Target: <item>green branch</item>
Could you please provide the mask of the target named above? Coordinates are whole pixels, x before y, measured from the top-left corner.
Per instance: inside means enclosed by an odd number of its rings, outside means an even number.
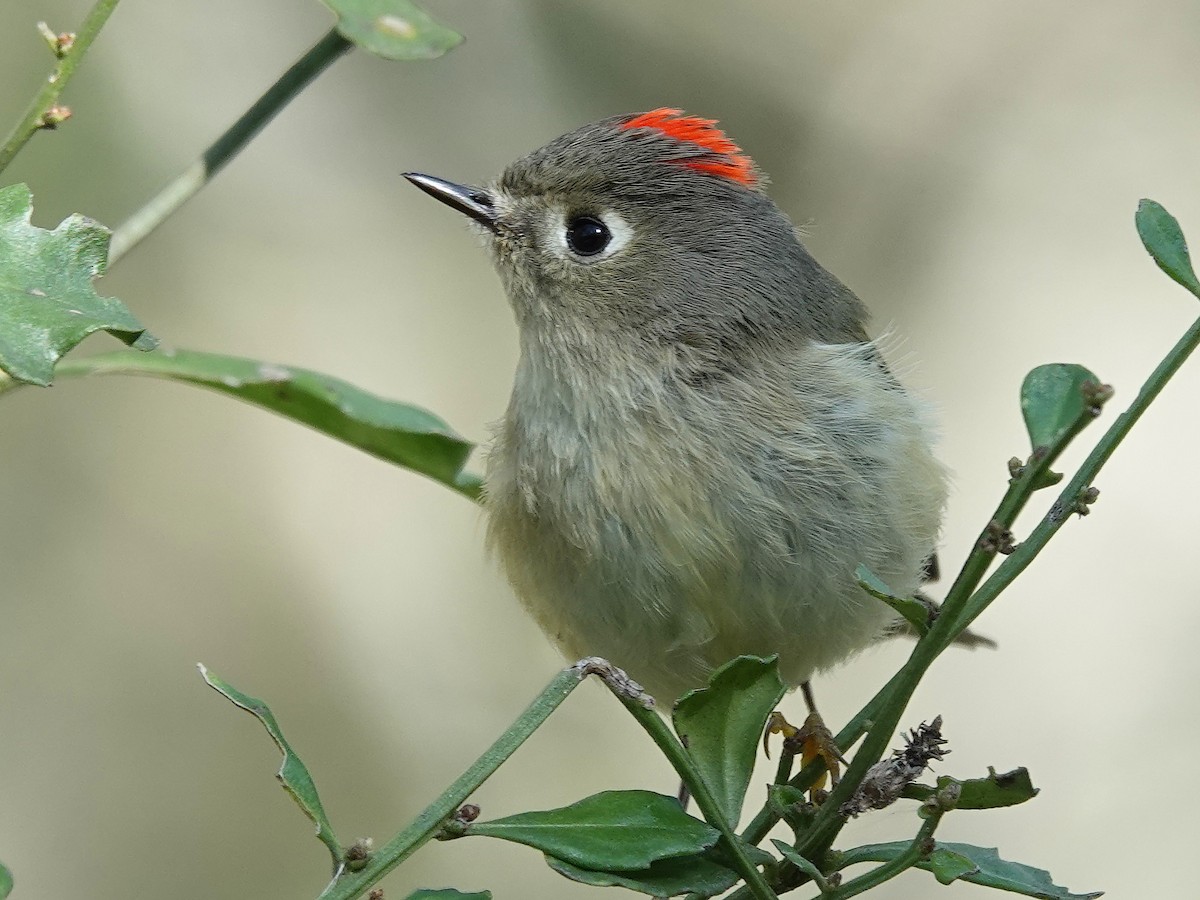
[[[850,796],[867,771],[885,753],[917,684],[935,659],[952,644],[954,637],[975,620],[1032,561],[1072,514],[1085,508],[1085,492],[1129,431],[1181,365],[1200,344],[1200,319],[1184,334],[1149,377],[1128,409],[1110,426],[1029,537],[1010,555],[984,584],[971,594],[976,570],[981,577],[986,565],[971,564],[982,551],[976,548],[942,608],[942,614],[925,637],[918,642],[907,663],[872,700],[868,707],[879,707],[865,739],[843,779],[820,810],[799,851],[807,858],[821,858],[845,823],[837,810]],[[1015,480],[997,512],[997,518],[1018,512],[1040,483],[1033,473]],[[864,722],[869,718],[860,713],[855,722]]]
[[[270,122],[272,118],[332,63],[351,49],[354,45],[333,28],[294,64],[223,134],[192,164],[114,231],[108,257],[110,266],[127,253],[200,190]]]
[[[1074,420],[1066,423],[1044,447],[1035,438],[1035,449],[1026,465],[1014,464],[1009,487],[951,589],[936,622],[918,642],[907,662],[836,737],[844,751],[865,733],[867,737],[840,784],[832,792],[796,849],[806,859],[822,859],[844,824],[839,808],[852,794],[870,766],[883,756],[916,686],[935,659],[1027,568],[1072,514],[1086,514],[1088,505],[1097,498],[1092,483],[1118,446],[1168,382],[1200,344],[1200,323],[1198,319],[1170,350],[1147,379],[1128,408],[1107,429],[1053,505],[1022,544],[1012,549],[1009,529],[1034,492],[1056,482],[1049,466],[1093,416],[1107,389],[1095,392],[1095,402],[1084,402]],[[1175,220],[1157,203],[1142,201],[1135,221],[1148,252],[1167,274],[1200,299],[1200,283],[1192,271],[1186,244]],[[779,818],[768,804],[744,831],[744,840],[758,844]],[[811,764],[789,782],[797,788],[808,788],[822,769],[819,764]],[[979,586],[991,562],[1006,543],[1012,552],[986,582]]]
[[[936,636],[926,633],[920,640],[909,661],[911,665],[921,647],[939,646],[904,692],[903,703],[896,711],[896,724],[916,684],[933,660],[961,634],[982,609],[960,622],[963,610],[997,554],[996,535],[1009,530],[1034,493],[1047,485],[1051,467],[1068,445],[1092,419],[1091,413],[1085,412],[1049,446],[1035,450],[1026,464],[1013,473],[1005,493],[980,535],[941,607]],[[834,738],[842,751],[847,752],[856,741],[863,736],[882,713],[894,705],[892,693],[896,686],[907,679],[902,668]],[[894,726],[880,730],[878,753],[872,757],[865,745],[842,780],[843,802],[870,766],[884,754],[895,730]],[[759,844],[778,821],[778,813],[767,803],[743,831],[743,839],[750,844]],[[819,758],[810,763],[789,782],[801,791],[810,788],[824,771],[824,764]]]
[[[967,627],[1025,569],[1074,512],[1084,512],[1086,501],[1085,494],[1095,477],[1121,442],[1165,386],[1200,343],[1200,319],[1198,319],[1179,340],[1146,381],[1128,409],[1119,416],[1098,442],[1080,468],[1060,494],[1059,498],[1027,538],[963,606],[954,624],[957,630]]]
[[[53,121],[51,117],[58,99],[96,37],[120,0],[97,0],[85,18],[69,47],[60,50],[58,64],[30,104],[24,116],[14,127],[0,148],[0,173],[5,169],[33,135]]]
[[[934,847],[933,834],[946,810],[935,806],[929,811],[928,816],[907,850],[893,859],[862,875],[845,882],[841,886],[825,895],[828,900],[845,900],[883,884],[916,865],[929,855]]]
[[[720,803],[712,792],[690,754],[656,711],[624,693],[614,689],[613,692],[648,734],[675,769],[695,800],[706,821],[721,832],[723,843],[736,869],[745,881],[750,895],[759,900],[776,900],[776,896],[745,851],[745,847],[734,830],[735,824],[728,821]]]
[[[561,672],[506,731],[445,791],[418,815],[414,821],[379,850],[372,853],[366,865],[356,872],[343,868],[319,896],[318,900],[349,900],[359,896],[436,835],[442,826],[486,779],[492,775],[557,708],[583,680],[585,674],[575,666]]]

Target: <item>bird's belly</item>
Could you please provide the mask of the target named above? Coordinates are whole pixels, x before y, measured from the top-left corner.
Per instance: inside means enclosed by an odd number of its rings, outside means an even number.
[[[860,590],[852,573],[863,562],[897,591],[915,591],[921,563],[934,546],[941,496],[913,500],[921,509],[903,509],[912,498],[896,497],[896,484],[925,482],[933,462],[922,434],[900,439],[905,446],[854,466],[825,446],[772,448],[770,440],[704,443],[661,438],[659,428],[539,444],[528,429],[515,428],[498,442],[488,465],[489,538],[520,598],[540,625],[570,658],[599,655],[622,667],[660,699],[672,700],[688,689],[702,685],[712,669],[740,654],[779,655],[784,679],[794,685],[877,639],[894,618],[888,608]]]

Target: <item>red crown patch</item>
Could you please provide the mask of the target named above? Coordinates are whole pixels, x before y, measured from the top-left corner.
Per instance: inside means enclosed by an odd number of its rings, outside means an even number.
[[[705,160],[685,159],[678,162],[691,169],[727,178],[752,188],[756,186],[758,180],[754,165],[750,158],[742,153],[741,148],[716,127],[716,120],[705,119],[686,115],[680,109],[660,108],[634,117],[622,125],[622,129],[652,128],[669,137],[696,145],[710,151],[717,159]]]

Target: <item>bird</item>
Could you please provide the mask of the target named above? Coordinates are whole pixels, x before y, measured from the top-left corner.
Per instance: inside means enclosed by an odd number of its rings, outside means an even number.
[[[662,108],[586,123],[510,164],[497,179],[479,188],[412,171],[406,179],[471,220],[495,266],[517,323],[520,349],[509,406],[495,428],[484,480],[488,541],[524,607],[568,658],[599,656],[620,667],[658,699],[670,702],[705,683],[715,668],[740,655],[777,656],[781,679],[791,687],[802,686],[813,713],[810,679],[880,639],[897,625],[894,612],[859,586],[855,569],[864,564],[897,595],[912,596],[933,562],[947,491],[947,472],[933,453],[934,426],[928,405],[901,384],[868,334],[866,305],[807,252],[793,223],[766,193],[766,177],[714,121]]]

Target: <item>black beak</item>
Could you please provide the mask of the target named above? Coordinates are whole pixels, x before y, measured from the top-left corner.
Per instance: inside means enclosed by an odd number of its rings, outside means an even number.
[[[418,173],[404,173],[404,177],[423,191],[451,207],[475,220],[494,232],[498,231],[498,216],[490,195],[481,189],[457,184],[435,177]]]

